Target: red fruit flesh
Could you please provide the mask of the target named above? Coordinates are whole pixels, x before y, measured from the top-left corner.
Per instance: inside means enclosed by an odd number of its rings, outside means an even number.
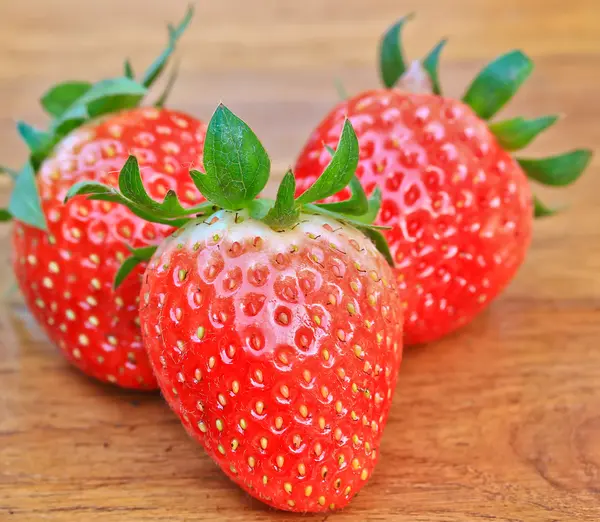
[[[511,280],[523,260],[530,241],[533,212],[529,184],[521,168],[499,145],[485,124],[465,105],[457,101],[428,94],[413,94],[390,90],[376,90],[366,92],[338,105],[318,126],[301,152],[295,168],[299,194],[319,176],[331,158],[324,145],[336,146],[346,114],[355,128],[360,143],[360,159],[357,174],[369,193],[377,184],[383,192],[383,201],[377,224],[393,227],[386,234],[396,265],[395,272],[406,310],[405,343],[414,344],[435,340],[473,319]],[[348,194],[339,193],[332,201],[344,199]]]
[[[88,375],[129,388],[156,388],[156,382],[143,347],[139,328],[138,303],[142,267],[138,268],[115,292],[112,287],[116,272],[128,253],[126,246],[139,247],[157,244],[172,231],[170,227],[148,223],[138,218],[123,206],[111,203],[77,198],[63,205],[63,200],[69,188],[76,182],[90,180],[116,186],[119,172],[130,153],[140,161],[143,180],[152,198],[162,199],[168,189],[175,189],[184,202],[197,202],[200,196],[188,175],[189,167],[201,165],[205,125],[187,115],[172,111],[146,108],[128,111],[75,131],[59,144],[51,157],[44,161],[37,176],[42,205],[48,225],[48,234],[20,222],[15,223],[13,238],[13,265],[17,280],[28,307],[51,339],[72,363]]]
[[[402,352],[402,317],[389,266],[368,240],[358,232],[322,217],[302,216],[294,229],[279,233],[243,215],[221,211],[204,222],[193,222],[166,240],[150,262],[142,287],[140,315],[144,340],[162,392],[191,435],[198,440],[229,477],[254,496],[275,507],[295,511],[320,511],[345,506],[370,476],[377,461],[381,436],[387,419]]]

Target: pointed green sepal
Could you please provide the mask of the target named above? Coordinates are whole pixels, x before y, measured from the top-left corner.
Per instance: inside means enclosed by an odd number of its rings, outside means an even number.
[[[557,213],[559,209],[553,209],[547,206],[538,198],[535,196],[533,197],[534,211],[534,217],[537,218],[548,217],[553,215]]]
[[[0,174],[7,174],[11,179],[15,180],[19,173],[19,172],[11,168],[1,165],[0,166]]]
[[[533,119],[526,119],[519,117],[490,124],[489,127],[491,131],[496,137],[500,145],[507,151],[515,151],[524,148],[528,145],[539,135],[554,124],[559,118],[555,115],[545,116]]]
[[[401,35],[404,24],[412,18],[414,14],[409,14],[399,20],[388,29],[381,40],[379,56],[380,60],[380,73],[382,81],[385,87],[392,88],[406,70],[406,63],[404,57],[401,39]]]
[[[381,231],[373,228],[364,227],[357,227],[360,231],[364,233],[373,243],[377,249],[384,257],[390,266],[394,268],[394,262],[393,257],[390,250],[387,242]]]
[[[0,222],[4,222],[9,221],[12,219],[12,214],[7,210],[9,209],[0,208]]]
[[[151,246],[147,247],[139,248],[136,249],[128,247],[132,255],[126,259],[119,268],[115,276],[113,283],[113,289],[117,289],[128,275],[140,264],[149,261],[157,250],[157,246]]]
[[[422,61],[422,65],[430,79],[433,93],[437,95],[442,95],[442,91],[439,78],[439,60],[441,52],[448,41],[443,39],[436,45]]]
[[[159,76],[162,73],[175,49],[178,41],[189,25],[192,19],[194,12],[194,8],[190,5],[182,21],[177,27],[169,26],[169,42],[167,47],[155,61],[150,66],[144,73],[142,77],[141,83],[144,87],[149,88]]]
[[[521,167],[529,178],[545,185],[556,186],[565,186],[570,184],[577,180],[586,168],[590,162],[592,157],[592,151],[587,149],[581,149],[551,157],[539,159],[526,159],[518,158],[517,160]]]
[[[17,121],[17,130],[19,134],[28,147],[31,153],[35,154],[47,148],[51,140],[51,136],[46,132],[39,130],[28,124],[22,121]]]
[[[163,108],[165,105],[174,87],[178,77],[179,69],[179,64],[177,63],[173,68],[170,74],[165,87],[163,91],[159,97],[153,105],[157,108]]]
[[[328,203],[319,203],[318,206],[334,212],[351,215],[363,215],[368,211],[369,203],[366,195],[361,183],[354,174],[349,183],[349,186],[351,194],[350,198],[344,201]]]
[[[321,175],[308,189],[297,198],[297,202],[300,204],[310,203],[322,200],[337,193],[345,188],[352,178],[357,168],[359,155],[359,147],[357,138],[351,123],[346,119],[336,150],[330,162]]]
[[[33,168],[29,162],[28,162],[19,173],[16,179],[14,188],[10,198],[8,209],[13,218],[41,230],[46,231],[47,227],[45,216],[42,209],[39,195],[37,189],[35,175]]]
[[[203,161],[206,173],[191,170],[190,175],[199,190],[208,200],[225,209],[238,210],[245,207],[263,190],[269,177],[270,169],[270,158],[258,138],[246,123],[221,104],[214,113],[208,126],[205,140]]]
[[[300,214],[299,209],[295,202],[294,197],[296,187],[294,175],[291,171],[288,171],[283,178],[278,190],[276,199],[274,204],[263,219],[265,223],[275,230],[284,229],[292,225],[297,222]]]
[[[495,115],[514,95],[533,70],[533,62],[521,51],[516,50],[503,55],[487,65],[474,80],[464,96],[463,101],[472,108],[479,117],[486,120]]]
[[[92,87],[91,82],[81,81],[70,81],[58,84],[54,86],[42,96],[41,103],[46,112],[53,117],[58,118],[62,116],[75,102],[89,91]]]
[[[131,63],[129,59],[126,59],[124,63],[123,70],[123,72],[125,77],[133,80],[135,77],[134,71]]]

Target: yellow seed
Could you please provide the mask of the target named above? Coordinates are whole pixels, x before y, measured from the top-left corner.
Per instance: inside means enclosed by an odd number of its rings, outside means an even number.
[[[80,344],[84,346],[86,346],[89,344],[89,340],[87,336],[85,334],[81,334],[78,339]]]
[[[336,440],[340,441],[342,437],[342,432],[340,428],[338,427],[336,427],[334,431],[334,436]]]
[[[303,372],[303,376],[306,382],[309,383],[311,379],[311,374],[309,370],[304,370]]]
[[[280,455],[276,457],[276,463],[279,468],[282,468],[284,464],[284,457]]]
[[[231,387],[233,393],[236,394],[239,392],[240,386],[238,381],[233,381]]]
[[[322,356],[325,361],[328,361],[330,357],[329,351],[327,349],[323,349],[322,352]]]
[[[349,494],[351,490],[351,486],[347,486],[344,492],[345,495],[348,495]]]
[[[351,417],[353,421],[357,421],[359,417],[358,416],[354,410],[352,410],[351,413]]]
[[[319,326],[321,325],[321,319],[317,316],[315,315],[313,318],[314,322]]]
[[[361,358],[363,354],[363,351],[361,346],[359,345],[355,345],[354,348],[354,353],[356,357]]]
[[[355,458],[355,459],[352,460],[352,468],[356,470],[360,468],[360,464],[359,460]]]
[[[356,314],[356,310],[355,306],[351,303],[348,303],[347,308],[347,309],[351,316]]]
[[[324,465],[321,469],[321,474],[322,478],[325,478],[327,476],[328,472],[328,468],[325,466]]]
[[[352,440],[355,445],[359,445],[360,441],[360,440],[357,434],[353,434],[352,436]]]
[[[267,450],[266,449],[268,445],[268,441],[265,436],[260,439],[260,445],[263,450]]]
[[[325,421],[324,417],[320,417],[318,420],[319,427],[323,430],[325,429]]]
[[[289,494],[291,494],[293,489],[291,484],[286,482],[285,484],[284,482],[284,490]]]
[[[360,477],[363,481],[367,479],[368,475],[368,471],[365,469],[363,469],[361,473]]]
[[[306,468],[304,464],[302,463],[301,462],[298,466],[298,472],[300,476],[304,476],[306,473]]]
[[[320,496],[318,499],[318,503],[321,505],[324,505],[325,503],[325,498],[324,496]]]
[[[234,451],[238,448],[239,444],[239,441],[237,439],[233,439],[231,443],[232,450],[234,450]]]
[[[323,397],[323,398],[327,398],[329,394],[328,388],[326,386],[322,386],[321,389],[321,393]]]
[[[299,409],[301,416],[305,418],[308,416],[308,407],[307,409],[306,405],[301,405]]]
[[[275,423],[276,429],[281,429],[282,425],[283,425],[283,421],[282,417],[278,417],[275,419]]]
[[[250,456],[248,459],[248,465],[252,468],[254,467],[256,463],[256,459],[254,457]]]
[[[308,485],[310,486],[306,486],[305,491],[305,496],[309,497],[312,493],[313,489],[312,486]]]
[[[354,292],[358,292],[359,291],[359,287],[357,283],[353,281],[350,284],[351,288]]]
[[[358,387],[356,383],[352,383],[352,391],[353,393],[357,393],[358,391]]]
[[[345,461],[345,458],[343,454],[340,454],[338,458],[338,465],[341,466],[342,466]]]
[[[262,480],[263,484],[266,485],[268,481],[268,477],[265,475],[263,475]]]
[[[212,356],[209,358],[209,362],[208,364],[210,369],[214,368],[215,364],[216,364],[216,360],[214,356]]]
[[[220,453],[224,455],[226,454],[224,453],[226,453],[224,448],[220,443],[217,448]]]
[[[202,326],[197,329],[197,335],[198,339],[202,340],[205,334],[205,328]]]
[[[223,394],[218,394],[218,402],[223,406],[227,405],[226,404],[226,399]]]
[[[216,427],[218,430],[219,431],[223,431],[224,425],[222,420],[221,419],[217,419],[216,422]]]
[[[329,506],[330,509],[333,510],[335,509],[335,503],[331,503]]]
[[[370,453],[371,450],[371,446],[369,442],[367,442],[369,441],[365,442],[365,451],[367,454]]]
[[[261,401],[257,401],[255,405],[255,408],[256,412],[260,415],[263,413],[264,409],[264,403]]]
[[[280,389],[281,395],[285,398],[289,398],[289,389],[286,385],[282,385]]]
[[[337,413],[340,414],[342,411],[343,407],[342,402],[338,400],[335,404],[335,408]]]
[[[258,383],[262,383],[263,381],[263,374],[261,370],[257,369],[255,372],[255,379]]]
[[[295,502],[291,499],[288,499],[287,503],[290,507],[294,507],[295,506]]]
[[[247,424],[246,420],[242,418],[239,422],[240,427],[244,430],[247,428]]]

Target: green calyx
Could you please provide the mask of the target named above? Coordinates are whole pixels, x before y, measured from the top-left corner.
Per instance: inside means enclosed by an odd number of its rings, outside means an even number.
[[[189,7],[184,18],[177,27],[169,26],[169,41],[167,47],[137,80],[131,64],[127,59],[124,65],[123,76],[101,80],[95,83],[84,81],[69,81],[58,84],[47,91],[40,100],[42,107],[51,119],[47,129],[40,130],[24,122],[17,122],[17,131],[29,149],[29,158],[23,168],[16,172],[7,168],[0,167],[0,173],[8,173],[15,181],[15,186],[10,199],[8,209],[0,209],[0,220],[8,220],[12,217],[46,232],[47,226],[41,207],[34,176],[41,164],[52,152],[54,148],[64,137],[75,129],[101,116],[141,106],[149,90],[165,69],[176,47],[178,41],[188,26],[193,16],[193,8]],[[163,93],[159,97],[154,105],[158,107],[162,107],[172,89],[177,71],[175,67]]]
[[[482,120],[488,120],[496,115],[511,99],[533,71],[533,61],[520,50],[513,50],[492,61],[480,72],[467,89],[462,99]],[[556,186],[566,186],[579,178],[591,160],[592,152],[588,149],[578,149],[560,155],[538,159],[515,158],[529,179],[545,185]],[[508,151],[518,151],[529,145],[533,140],[557,121],[558,117],[553,115],[529,119],[518,117],[507,120],[490,123],[489,128],[503,148]],[[401,39],[402,30],[406,22],[413,18],[413,14],[402,18],[390,27],[382,38],[380,46],[380,72],[383,84],[388,88],[394,88],[408,69]],[[442,95],[442,89],[438,73],[440,54],[446,43],[444,38],[437,44],[420,63],[430,81],[433,94]],[[534,212],[536,217],[547,216],[555,213],[545,207],[539,200],[534,199]]]
[[[189,173],[195,185],[207,201],[185,209],[174,192],[168,192],[162,202],[155,201],[148,194],[142,182],[138,162],[134,156],[130,156],[119,175],[118,188],[95,182],[86,181],[75,184],[68,192],[65,202],[74,197],[84,195],[89,199],[108,201],[124,205],[138,216],[148,221],[179,227],[200,216],[206,217],[220,209],[235,211],[247,210],[252,218],[263,222],[276,231],[283,231],[296,225],[301,213],[324,215],[353,226],[367,235],[393,266],[392,258],[379,226],[372,225],[381,205],[381,193],[376,189],[369,200],[355,175],[359,157],[358,141],[351,124],[346,119],[340,139],[329,164],[319,178],[302,194],[295,198],[296,185],[293,173],[289,170],[282,179],[275,200],[257,197],[264,188],[270,176],[270,159],[262,144],[247,124],[223,105],[219,105],[212,117],[207,130],[204,153],[204,172],[193,170]],[[147,260],[153,249],[134,251],[119,272],[116,283],[120,282],[139,262]],[[352,193],[348,200],[337,203],[315,203],[342,191],[347,185]]]

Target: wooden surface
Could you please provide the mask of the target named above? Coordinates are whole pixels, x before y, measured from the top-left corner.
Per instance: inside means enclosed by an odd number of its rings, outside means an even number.
[[[566,192],[545,192],[547,201],[569,205],[560,216],[537,223],[529,257],[507,292],[475,323],[442,342],[407,352],[381,452],[383,457],[371,482],[344,512],[315,518],[332,521],[600,521],[600,160],[596,158],[586,178]],[[300,2],[265,0],[202,1],[194,25],[181,44],[182,74],[172,105],[207,118],[221,99],[256,128],[281,171],[290,163],[311,128],[337,99],[332,80],[339,75],[351,93],[376,84],[375,47],[379,33],[396,17],[414,9],[419,15],[405,35],[414,58],[426,52],[440,36],[451,36],[442,71],[448,93],[458,94],[485,60],[512,47],[525,48],[537,61],[537,71],[507,112],[532,116],[557,111],[569,116],[535,145],[532,154],[583,146],[594,147],[599,142],[600,4],[597,0],[372,0],[304,0]],[[17,299],[0,308],[0,520],[7,521],[291,520],[299,518],[266,509],[230,483],[188,437],[158,395],[127,393],[86,380],[69,367],[53,349]],[[66,77],[92,79],[117,71],[126,52],[141,70],[165,42],[164,20],[177,21],[186,6],[182,1],[136,0],[0,1],[0,163],[19,165],[25,152],[12,127],[17,117],[41,124],[44,120],[35,101],[48,85]],[[9,287],[8,226],[0,226],[1,286]],[[8,184],[0,184],[0,200],[5,199]]]

